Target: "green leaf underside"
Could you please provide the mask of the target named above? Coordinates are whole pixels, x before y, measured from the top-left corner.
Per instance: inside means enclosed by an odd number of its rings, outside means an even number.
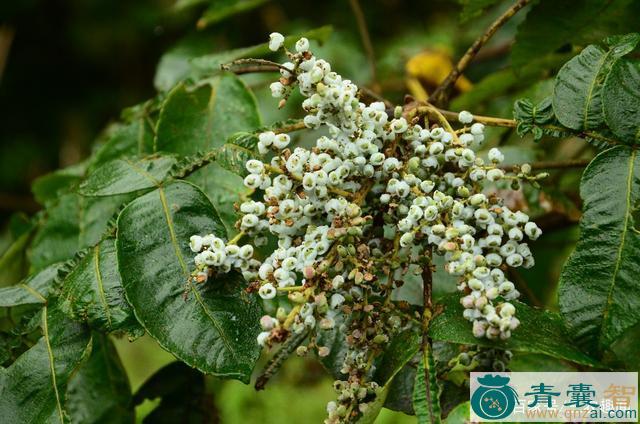
[[[62,264],[54,264],[29,277],[22,282],[18,284],[0,289],[0,307],[11,307],[20,305],[35,304],[45,304],[46,300],[54,289],[54,283]]]
[[[600,127],[604,121],[602,99],[604,82],[612,67],[617,60],[634,49],[640,38],[639,34],[632,34],[628,36],[615,38],[606,50],[597,45],[589,45],[579,54],[565,64],[560,70],[555,80],[553,103],[554,112],[560,123],[566,127],[577,130],[586,130]]]
[[[637,212],[640,206],[640,159],[636,151],[624,146],[617,146],[599,154],[590,164],[583,174],[580,191],[583,202],[583,214],[580,226],[581,235],[575,249],[563,269],[560,282],[559,299],[561,311],[580,344],[592,351],[603,350],[608,347],[629,328],[640,320],[640,247],[640,224]]]
[[[109,340],[108,336],[93,332],[91,354],[69,381],[67,389],[65,406],[72,423],[79,423],[86,424],[99,423],[122,424],[135,422],[135,415],[133,410],[131,390],[127,376],[113,343]]]
[[[129,333],[139,333],[139,327],[132,310],[124,296],[124,291],[118,269],[114,238],[107,238],[93,248],[64,279],[61,296],[62,301],[61,306],[65,312],[73,318],[86,321],[93,328],[101,331],[108,332],[123,330]]]
[[[475,338],[471,331],[471,323],[462,316],[463,308],[459,301],[459,295],[455,294],[444,299],[441,305],[442,309],[432,320],[429,333],[433,340],[445,341],[455,343],[485,346],[524,352],[541,353],[581,364],[593,366],[597,365],[596,361],[583,353],[577,348],[565,328],[562,319],[556,314],[546,311],[539,310],[519,302],[513,302],[516,307],[518,317],[521,323],[519,327],[513,332],[511,338],[506,341],[493,341],[483,338]]]
[[[71,375],[75,372],[90,348],[91,337],[84,327],[66,318],[56,305],[48,305],[42,309],[42,327],[43,335],[36,344],[23,354],[11,365],[5,369],[0,369],[0,407],[3,422],[8,424],[39,423],[63,423],[67,421],[64,408],[66,384]]]
[[[245,293],[243,289],[245,284],[240,275],[232,273],[212,278],[205,284],[199,286],[189,278],[193,268],[193,255],[188,246],[190,236],[195,234],[204,235],[210,233],[225,238],[225,231],[213,206],[201,190],[187,182],[178,181],[140,197],[125,207],[118,220],[117,252],[119,268],[127,298],[141,324],[164,348],[186,363],[206,373],[248,381],[260,351],[256,338],[260,330],[259,323],[261,308],[256,298]]]
[[[614,65],[605,82],[605,86],[603,92],[603,97],[605,121],[614,133],[623,142],[629,144],[640,144],[640,61],[636,61],[620,60]]]
[[[109,196],[130,193],[158,186],[165,179],[176,162],[176,158],[169,156],[154,156],[135,161],[127,158],[117,159],[106,163],[94,171],[79,187],[79,193],[85,196]]]
[[[437,380],[435,361],[430,350],[427,358],[420,361],[416,372],[413,397],[413,406],[417,420],[419,424],[432,423],[439,423],[441,419],[441,414],[439,402],[439,398],[440,392]],[[428,361],[428,372],[430,384],[429,397],[427,395],[427,386],[425,382],[425,360]]]

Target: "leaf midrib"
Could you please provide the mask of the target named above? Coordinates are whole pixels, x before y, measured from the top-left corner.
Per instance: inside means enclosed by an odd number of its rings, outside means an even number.
[[[180,264],[184,276],[187,280],[188,284],[196,299],[205,314],[213,324],[228,351],[237,359],[237,355],[220,324],[210,312],[204,303],[190,276],[179,246],[175,232],[173,222],[169,212],[166,197],[162,188],[158,188],[160,199],[170,235],[172,245],[176,256]]]
[[[94,258],[93,262],[94,266],[94,271],[96,278],[97,286],[101,303],[104,310],[106,318],[110,328],[112,327],[112,323],[110,311],[107,303],[103,283],[103,281],[100,269],[100,261],[99,257],[100,253],[100,244],[97,244],[94,248]]]
[[[618,251],[615,265],[608,291],[607,300],[603,313],[603,318],[601,323],[599,343],[602,348],[603,343],[605,324],[607,323],[612,302],[613,291],[622,260],[622,255],[626,241],[626,237],[628,230],[628,226],[631,208],[631,185],[633,177],[636,152],[636,150],[632,150],[629,160],[627,183],[626,197],[625,218],[620,245]]]
[[[54,392],[56,401],[56,405],[57,411],[59,415],[60,423],[64,423],[64,414],[60,400],[60,396],[57,385],[57,380],[55,371],[54,358],[53,352],[51,346],[49,335],[48,326],[48,321],[47,314],[48,308],[46,304],[43,308],[43,336],[45,340],[49,361],[49,365]]]
[[[604,53],[598,64],[597,68],[597,72],[595,72],[593,80],[590,84],[585,103],[583,122],[583,128],[588,130],[587,124],[587,120],[590,107],[596,82],[602,70],[604,64],[606,60],[614,49],[611,49],[605,53]]]

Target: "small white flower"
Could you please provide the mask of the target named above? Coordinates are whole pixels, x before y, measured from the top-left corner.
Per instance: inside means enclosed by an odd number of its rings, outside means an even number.
[[[489,160],[490,160],[495,163],[500,163],[504,160],[504,156],[500,150],[496,148],[493,148],[489,150],[488,155]]]
[[[536,223],[530,221],[525,224],[524,229],[525,234],[532,240],[536,240],[542,233],[542,232]]]
[[[275,298],[277,292],[275,287],[270,283],[267,283],[260,287],[259,291],[258,292],[262,299],[269,300]]]
[[[303,37],[298,40],[295,45],[296,51],[299,53],[303,53],[308,51],[309,49],[309,41],[308,39]]]
[[[290,141],[290,136],[287,134],[282,133],[275,136],[273,143],[274,146],[279,149],[283,149],[287,147],[289,145]]]
[[[279,82],[274,82],[270,84],[270,88],[272,95],[272,97],[277,98],[281,98],[283,97],[285,92],[285,88],[283,84]]]
[[[470,112],[466,111],[461,111],[458,115],[458,121],[463,124],[468,124],[472,122],[474,118],[473,119],[473,115]]]
[[[481,123],[475,123],[471,125],[471,129],[470,130],[471,134],[476,135],[482,135],[484,132],[484,125]]]
[[[504,172],[500,169],[492,169],[487,172],[486,176],[488,180],[494,182],[499,180],[504,177]]]
[[[261,346],[265,346],[266,343],[270,335],[270,333],[269,331],[265,331],[260,333],[259,334],[257,337],[257,343]]]
[[[335,309],[342,304],[345,300],[344,296],[338,293],[336,293],[331,296],[330,301],[330,308]]]
[[[196,253],[201,251],[203,246],[203,238],[197,235],[195,235],[190,237],[190,248],[193,252],[197,252]]]
[[[270,34],[269,48],[271,51],[275,51],[279,50],[282,46],[284,42],[284,38],[285,39],[283,35],[277,32],[274,32]]]

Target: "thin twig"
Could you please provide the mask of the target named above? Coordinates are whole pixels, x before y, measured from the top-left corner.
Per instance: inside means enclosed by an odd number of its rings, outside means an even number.
[[[275,129],[273,129],[274,133],[278,134],[283,133],[287,133],[296,131],[308,128],[307,127],[304,123],[303,120],[298,120],[300,121]]]
[[[503,118],[499,118],[479,115],[473,115],[475,123],[476,122],[482,123],[489,126],[510,127],[516,127],[517,123],[515,120]],[[458,112],[455,112],[442,109],[436,109],[449,120],[458,121]]]
[[[375,87],[377,83],[377,77],[375,56],[373,46],[362,9],[358,0],[349,0],[351,8],[356,19],[357,24],[364,49],[365,49],[371,72],[371,78],[372,86]]]
[[[498,29],[502,26],[521,9],[531,2],[531,0],[520,0],[514,4],[489,26],[487,30],[472,44],[445,79],[429,98],[430,102],[438,106],[444,106],[448,101],[450,92],[454,84],[470,63],[481,48],[488,42]]]
[[[541,169],[557,169],[578,168],[582,168],[586,166],[590,163],[591,159],[570,159],[572,160],[560,161],[544,161],[531,163],[530,165],[532,170]],[[515,171],[517,170],[522,166],[518,165],[504,165],[499,168],[506,170]]]
[[[291,69],[289,69],[279,63],[263,59],[246,58],[244,59],[238,59],[226,64],[220,64],[221,69],[237,73],[262,72],[275,72],[281,70],[291,73]],[[240,69],[233,69],[237,67]]]
[[[271,359],[265,367],[261,375],[257,378],[254,386],[255,390],[263,390],[271,377],[277,373],[285,361],[297,348],[305,339],[307,335],[306,331],[301,333],[295,334],[284,342],[282,346]]]

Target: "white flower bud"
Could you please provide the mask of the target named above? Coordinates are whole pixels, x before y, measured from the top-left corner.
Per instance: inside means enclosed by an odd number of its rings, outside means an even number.
[[[282,46],[284,42],[284,36],[278,32],[274,32],[270,34],[269,48],[271,51],[275,51],[279,50]]]
[[[265,284],[259,288],[258,292],[261,298],[267,300],[269,300],[275,298],[277,292],[275,287],[270,283]]]
[[[463,124],[468,124],[472,122],[474,118],[472,114],[470,112],[466,111],[461,111],[458,115],[458,121]]]

